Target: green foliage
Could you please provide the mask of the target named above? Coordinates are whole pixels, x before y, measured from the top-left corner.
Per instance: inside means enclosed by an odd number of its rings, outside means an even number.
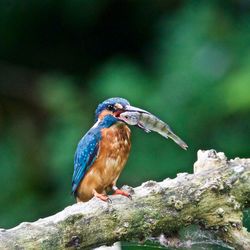
[[[245,1],[187,1],[146,1],[142,3],[135,1],[121,2],[120,5],[111,0],[103,1],[66,1],[12,1],[8,4],[0,2],[0,34],[2,38],[0,45],[0,136],[0,177],[2,189],[0,200],[0,227],[11,227],[25,220],[31,221],[51,214],[74,202],[70,194],[74,150],[80,138],[93,124],[94,110],[98,103],[109,97],[118,96],[127,98],[133,105],[147,109],[169,123],[173,129],[189,146],[189,150],[185,152],[172,142],[165,139],[154,133],[146,134],[138,128],[132,128],[132,151],[126,167],[120,179],[119,184],[137,185],[149,179],[161,180],[167,177],[173,177],[179,172],[192,172],[192,165],[196,158],[196,150],[212,148],[226,153],[228,157],[249,157],[250,91],[250,61],[249,4]]]

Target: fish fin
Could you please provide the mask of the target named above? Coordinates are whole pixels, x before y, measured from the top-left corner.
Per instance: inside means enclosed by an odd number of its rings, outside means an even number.
[[[142,129],[147,133],[151,132],[152,131],[146,128],[139,122],[137,125],[138,127]]]

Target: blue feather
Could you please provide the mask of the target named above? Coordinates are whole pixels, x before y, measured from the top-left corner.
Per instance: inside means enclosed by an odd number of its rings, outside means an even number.
[[[81,139],[79,143],[75,154],[74,163],[74,171],[72,181],[72,193],[76,193],[75,192],[80,182],[85,174],[89,168],[93,163],[95,160],[98,153],[99,145],[99,143],[101,135],[100,131],[93,129],[91,132],[91,130]]]
[[[95,112],[95,121],[97,121],[99,116],[102,111],[106,109],[109,104],[113,105],[117,103],[119,103],[123,105],[123,106],[130,105],[128,101],[126,99],[118,97],[114,97],[116,98],[110,98],[99,104]]]
[[[74,162],[74,171],[72,179],[72,193],[75,194],[77,188],[81,181],[84,177],[89,168],[92,166],[96,159],[99,152],[99,144],[101,140],[101,131],[103,128],[107,128],[111,126],[116,122],[117,122],[117,118],[116,118],[111,115],[107,115],[98,125],[90,129],[86,134],[80,141],[78,145],[75,153]]]

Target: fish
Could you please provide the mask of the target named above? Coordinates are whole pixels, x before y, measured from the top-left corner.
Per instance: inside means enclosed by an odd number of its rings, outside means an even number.
[[[187,151],[188,146],[184,141],[173,132],[169,125],[164,122],[154,115],[146,111],[146,112],[131,111],[127,111],[120,114],[119,117],[120,120],[128,124],[128,125],[137,126],[144,130],[146,133],[153,131],[158,133],[162,136],[166,138],[170,138],[177,144],[182,148]]]

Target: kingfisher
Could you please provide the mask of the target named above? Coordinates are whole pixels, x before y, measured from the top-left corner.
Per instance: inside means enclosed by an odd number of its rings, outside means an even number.
[[[95,123],[92,127],[82,138],[78,144],[75,154],[74,161],[74,171],[72,179],[72,192],[76,198],[76,202],[85,202],[89,200],[94,196],[104,201],[111,201],[107,195],[107,192],[113,190],[114,194],[119,194],[131,198],[130,194],[127,191],[119,189],[116,185],[118,179],[127,161],[131,146],[130,138],[131,132],[127,124],[134,125],[126,120],[122,119],[122,114],[126,112],[150,114],[150,113],[142,109],[130,105],[130,104],[126,99],[118,97],[110,98],[99,104],[95,112]],[[147,133],[148,130],[140,125],[139,127],[144,129]],[[182,147],[187,144],[182,144],[175,140]]]
[[[131,132],[126,123],[120,120],[119,116],[122,112],[129,111],[137,111],[141,109],[131,106],[130,103],[125,99],[117,97],[115,98],[110,98],[99,104],[95,112],[95,123],[91,129],[86,133],[80,141],[75,152],[74,163],[74,171],[72,179],[72,192],[76,198],[77,202],[84,202],[89,200],[94,196],[104,201],[110,201],[107,195],[107,191],[113,190],[114,194],[118,194],[131,198],[130,194],[124,190],[118,189],[116,183],[121,173],[128,158],[131,146],[130,137]]]

